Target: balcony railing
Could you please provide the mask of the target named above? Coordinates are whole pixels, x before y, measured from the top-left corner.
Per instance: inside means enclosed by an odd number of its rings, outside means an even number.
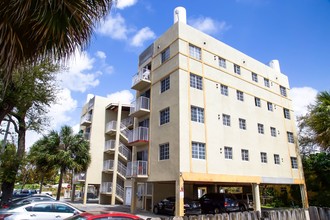
[[[116,131],[117,121],[111,121],[106,124],[105,132],[108,133],[112,131]],[[120,131],[122,135],[126,138],[127,138],[129,133],[130,133],[130,131],[125,125],[121,123],[120,126]]]
[[[112,192],[113,186],[112,188],[113,183],[111,182],[103,182],[101,185],[100,193],[101,191],[101,193],[110,194],[114,192]],[[123,186],[122,186],[118,184],[116,184],[116,194],[119,198],[123,199],[124,197],[124,190]]]
[[[124,144],[120,143],[119,144],[119,149],[118,149],[120,154],[128,160],[132,159],[131,158],[131,153],[130,149],[125,146]],[[105,143],[105,151],[114,151],[115,149],[115,140],[107,140]]]
[[[74,175],[73,181],[75,182],[84,181],[85,181],[86,177],[86,173],[77,173],[75,174]]]
[[[147,177],[147,172],[148,162],[146,161],[131,161],[133,162],[128,162],[127,167],[126,177]]]
[[[81,124],[83,125],[87,125],[91,123],[92,115],[89,113],[85,114],[81,119]]]
[[[146,97],[140,96],[138,99],[131,103],[130,112],[130,116],[135,117],[140,117],[145,114],[150,112],[150,99]]]
[[[128,135],[128,142],[131,143],[137,144],[137,145],[145,143],[149,141],[149,136],[148,134],[149,128],[145,127],[139,127],[137,128],[132,130]]]
[[[121,122],[124,126],[129,127],[133,125],[134,118],[132,117],[128,117],[124,119],[123,118]]]
[[[105,160],[103,166],[103,171],[115,171],[113,170],[114,168],[114,160]],[[117,168],[117,172],[123,176],[124,177],[126,176],[127,170],[126,172],[127,168],[126,167],[122,162],[118,161]]]
[[[134,75],[132,81],[132,88],[138,90],[140,90],[146,86],[150,84],[150,70],[145,68],[143,68],[143,69]]]

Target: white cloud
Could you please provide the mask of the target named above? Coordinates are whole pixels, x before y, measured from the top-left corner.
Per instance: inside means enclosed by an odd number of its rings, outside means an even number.
[[[131,43],[132,46],[138,47],[143,46],[143,43],[148,40],[153,39],[157,38],[156,37],[155,33],[148,27],[145,27],[141,29],[133,36]]]
[[[205,33],[210,34],[222,33],[229,29],[231,27],[227,25],[225,21],[217,21],[212,19],[208,17],[199,17],[197,18],[189,19],[188,23],[192,24],[190,25],[201,31]]]
[[[106,57],[106,56],[105,52],[101,51],[97,51],[95,54],[98,58],[103,59],[107,58]]]
[[[63,88],[67,88],[73,91],[77,91],[84,92],[90,87],[96,87],[99,83],[98,76],[102,74],[102,72],[98,71],[90,73],[83,73],[92,70],[95,59],[89,57],[86,51],[82,52],[76,51],[69,59],[67,64],[68,68],[64,71],[58,74],[58,79],[60,83]]]
[[[137,3],[137,0],[117,0],[116,3],[116,8],[120,9],[124,9],[124,8],[132,6]]]
[[[120,91],[113,93],[107,95],[107,99],[108,97],[111,101],[112,102],[116,103],[120,101],[121,103],[126,104],[130,104],[132,101],[134,97],[134,95],[128,90],[123,90],[121,91]]]
[[[98,33],[102,35],[111,37],[113,39],[122,40],[126,40],[127,38],[128,29],[126,25],[125,19],[118,13],[118,14],[113,15],[115,16],[109,15],[102,23],[101,21],[100,27],[95,31]]]
[[[299,88],[292,88],[291,91],[291,95],[293,104],[293,108],[296,116],[301,116],[306,114],[307,112],[307,107],[309,104],[313,104],[315,102],[318,91],[310,87],[303,87]]]

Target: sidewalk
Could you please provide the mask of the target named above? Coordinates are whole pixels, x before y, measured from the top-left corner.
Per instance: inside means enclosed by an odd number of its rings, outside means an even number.
[[[114,211],[121,212],[130,213],[130,206],[124,205],[108,205],[98,204],[98,200],[93,199],[89,199],[86,204],[82,204],[82,201],[77,201],[71,202],[70,199],[63,199],[63,201],[67,202],[80,209],[84,211],[90,211],[94,210],[101,211],[99,210],[108,211]],[[158,215],[155,215],[154,213],[144,210],[137,209],[135,215],[136,215],[144,219],[153,218],[167,218],[171,216]]]

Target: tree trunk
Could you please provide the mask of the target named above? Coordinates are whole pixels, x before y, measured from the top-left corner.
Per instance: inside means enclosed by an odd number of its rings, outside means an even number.
[[[45,174],[43,171],[42,175],[39,189],[39,194],[43,193],[42,192],[42,188],[44,181]]]
[[[9,114],[14,107],[15,106],[11,103],[5,103],[5,101],[2,101],[0,104],[0,125],[2,121],[3,121],[7,114]]]
[[[60,173],[59,181],[58,186],[56,200],[58,200],[59,202],[60,199],[62,184],[63,177],[65,170],[61,168]]]

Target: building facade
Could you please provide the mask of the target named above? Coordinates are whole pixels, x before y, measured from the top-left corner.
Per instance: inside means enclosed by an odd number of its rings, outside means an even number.
[[[98,114],[96,104],[100,98],[95,97],[91,121],[85,124],[84,120],[91,112],[89,103],[83,111],[82,123],[85,134],[91,133],[90,139],[92,155],[92,164],[87,173],[86,185],[94,182],[100,186],[100,203],[122,203],[130,205],[132,213],[137,208],[151,209],[156,202],[168,196],[176,196],[176,215],[183,216],[183,198],[187,197],[195,199],[207,192],[218,192],[225,186],[240,186],[250,188],[254,198],[255,209],[260,210],[260,198],[259,187],[265,185],[300,185],[303,207],[308,207],[303,170],[298,149],[297,134],[288,78],[280,70],[279,62],[275,60],[266,65],[206,34],[201,32],[186,24],[185,10],[180,7],[174,10],[174,24],[161,36],[139,55],[138,73],[133,76],[131,88],[136,91],[136,100],[129,105],[103,103]],[[132,156],[121,156],[120,146]],[[105,149],[109,142],[113,149]]]

